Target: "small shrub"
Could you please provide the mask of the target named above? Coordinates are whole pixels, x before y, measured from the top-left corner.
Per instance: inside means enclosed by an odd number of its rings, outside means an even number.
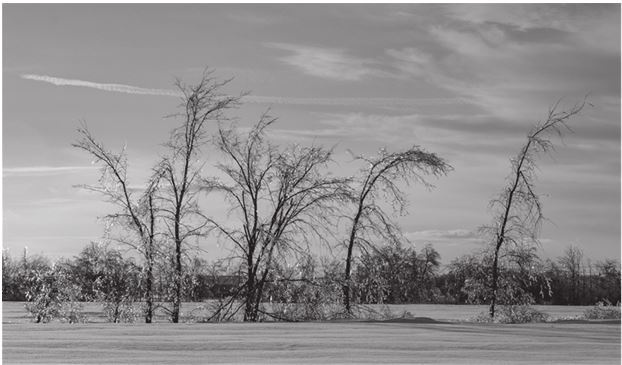
[[[55,264],[50,268],[30,272],[28,278],[28,289],[26,293],[27,302],[25,308],[36,323],[47,323],[53,320],[57,319],[63,322],[76,323],[85,322],[86,318],[82,313],[82,306],[77,300],[80,294],[80,287],[76,285],[71,281],[66,269],[60,265]]]
[[[144,314],[143,310],[138,306],[134,305],[134,303],[130,301],[126,301],[122,302],[103,302],[103,312],[108,322],[115,323],[134,323],[140,316]]]
[[[333,263],[324,263],[321,268],[319,263],[311,257],[307,257],[293,266],[282,265],[276,270],[271,288],[268,293],[268,303],[262,310],[265,320],[306,321],[339,319],[347,317],[342,308],[342,285],[340,281],[341,268]]]
[[[388,305],[384,304],[380,305],[362,305],[358,304],[360,305],[355,305],[352,309],[353,313],[352,317],[356,319],[369,320],[375,321],[376,320],[386,320],[390,319],[399,318],[400,316],[392,311],[391,310]]]
[[[474,317],[473,317],[468,320],[469,322],[480,323],[493,323],[493,321],[488,312],[480,312],[479,314]]]
[[[548,315],[535,309],[528,305],[506,305],[499,308],[497,320],[500,323],[518,324],[523,323],[538,323],[547,321],[549,317]]]
[[[472,322],[481,323],[492,323],[513,324],[546,322],[549,318],[548,314],[543,313],[528,305],[506,305],[497,307],[497,310],[494,319],[490,318],[489,312],[483,312],[471,319]]]
[[[614,319],[621,319],[621,314],[620,307],[611,305],[608,303],[598,302],[596,305],[584,311],[583,316],[586,319],[591,320]]]

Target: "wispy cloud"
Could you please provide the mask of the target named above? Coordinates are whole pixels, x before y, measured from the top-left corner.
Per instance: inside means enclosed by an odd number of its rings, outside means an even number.
[[[465,104],[470,102],[468,99],[460,97],[450,98],[302,98],[271,96],[254,96],[250,95],[243,98],[245,102],[265,104],[309,105],[332,106],[366,106],[377,107],[406,108],[420,106],[433,106]]]
[[[61,174],[74,173],[82,171],[92,170],[98,168],[95,166],[60,166],[56,167],[48,166],[33,166],[29,167],[3,167],[3,177],[39,176],[46,175],[57,175]]]
[[[422,247],[427,244],[431,244],[437,252],[441,255],[443,262],[448,263],[453,259],[457,257],[481,248],[485,241],[475,232],[471,230],[464,229],[437,230],[427,230],[406,232],[405,235],[409,241],[417,247]]]
[[[429,113],[417,111],[413,113],[388,114],[368,113],[313,113],[314,122],[295,128],[280,128],[272,130],[272,136],[284,140],[309,140],[314,141],[320,139],[334,143],[376,143],[382,145],[389,145],[395,148],[408,147],[412,144],[421,145],[447,155],[470,153],[470,156],[505,153],[509,145],[520,144],[525,134],[525,126],[518,123],[512,123],[483,114],[463,115],[435,111]],[[491,138],[480,138],[483,134]]]
[[[161,89],[145,88],[123,84],[105,83],[100,83],[75,79],[68,79],[49,76],[45,75],[28,74],[24,74],[20,76],[24,79],[49,83],[58,86],[70,86],[91,88],[105,91],[131,94],[146,95],[177,96],[176,97],[182,96],[180,91],[169,89]]]
[[[71,198],[54,197],[52,198],[48,198],[34,199],[36,198],[25,199],[18,202],[6,204],[12,207],[32,207],[36,208],[47,207],[66,207],[83,203],[83,201],[79,199]]]
[[[409,239],[414,240],[450,240],[454,239],[461,240],[474,240],[479,241],[481,238],[478,233],[471,230],[461,229],[453,229],[451,230],[429,230],[410,232],[406,234]]]
[[[427,106],[431,105],[464,104],[470,102],[465,98],[458,97],[454,98],[359,98],[300,98],[276,96],[264,96],[248,95],[243,97],[243,102],[259,104],[294,105],[346,106],[365,106],[395,108],[407,108],[425,105]],[[181,92],[171,89],[164,89],[144,88],[130,85],[120,84],[97,83],[89,81],[56,77],[44,75],[25,74],[20,77],[29,80],[44,82],[59,86],[87,87],[110,92],[115,92],[133,94],[181,97]]]
[[[345,50],[341,49],[305,46],[282,43],[265,43],[266,46],[283,50],[289,52],[290,54],[281,58],[281,61],[298,68],[310,75],[329,79],[345,81],[357,81],[370,76],[378,76],[383,72],[374,67],[375,61],[370,59],[359,58],[347,55]]]
[[[314,139],[321,138],[330,140],[367,141],[373,140],[385,143],[399,143],[404,141],[404,136],[409,136],[414,137],[414,132],[419,116],[414,114],[392,116],[379,114],[351,113],[316,113],[317,118],[317,122],[307,128],[289,129],[277,129],[272,131],[275,137],[285,139]]]
[[[493,25],[501,25],[508,26],[514,29],[513,33],[523,40],[531,40],[535,42],[546,42],[570,35],[587,40],[599,39],[599,42],[590,42],[592,47],[609,49],[619,43],[619,28],[617,32],[614,25],[619,22],[619,12],[612,10],[612,4],[567,4],[563,5],[555,4],[454,4],[443,7],[446,15],[459,22],[464,21],[476,24]]]

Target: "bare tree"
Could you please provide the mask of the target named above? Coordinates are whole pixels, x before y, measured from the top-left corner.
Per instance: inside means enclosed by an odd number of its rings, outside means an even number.
[[[221,126],[217,138],[217,145],[229,162],[218,165],[228,182],[206,181],[207,189],[222,191],[232,204],[231,211],[236,214],[241,224],[234,229],[212,220],[213,225],[219,234],[234,244],[242,259],[245,279],[240,291],[244,296],[244,321],[258,321],[260,312],[260,306],[266,282],[273,270],[275,258],[298,252],[305,252],[312,238],[324,239],[323,231],[332,224],[330,217],[335,208],[335,201],[346,198],[345,186],[342,179],[321,176],[320,170],[331,161],[331,151],[318,147],[302,147],[295,144],[281,151],[266,140],[265,130],[273,123],[274,119],[264,114],[247,136],[243,136],[234,129]]]
[[[440,255],[428,242],[417,256],[419,262],[420,270],[419,274],[420,278],[419,279],[422,284],[428,281],[430,276],[436,275],[436,271],[440,265]]]
[[[183,283],[183,254],[190,239],[204,234],[207,221],[198,207],[199,182],[202,165],[199,159],[201,149],[208,141],[207,127],[210,121],[220,121],[225,119],[224,112],[237,105],[240,97],[224,95],[221,90],[231,80],[219,81],[212,77],[212,72],[206,72],[196,85],[186,85],[178,81],[177,86],[182,95],[181,111],[177,116],[182,119],[182,124],[173,130],[168,143],[169,155],[162,159],[157,168],[164,182],[159,197],[162,202],[162,209],[168,233],[173,245],[173,292],[171,318],[173,323],[179,322]]]
[[[582,267],[584,270],[583,259],[583,253],[581,249],[575,246],[569,246],[564,252],[563,256],[559,257],[558,261],[566,272],[569,282],[570,295],[568,299],[572,303],[577,303],[579,299],[579,282],[581,275]]]
[[[355,180],[357,185],[352,193],[352,198],[356,207],[352,216],[347,245],[347,252],[343,288],[343,302],[346,314],[351,315],[351,268],[355,246],[366,247],[375,247],[370,237],[378,237],[390,243],[397,243],[403,239],[400,229],[378,203],[383,198],[387,200],[394,211],[405,212],[407,201],[404,193],[397,184],[402,181],[407,184],[414,181],[422,184],[429,188],[433,186],[423,179],[423,175],[430,175],[439,176],[447,173],[452,168],[444,160],[433,153],[427,152],[416,146],[405,151],[390,153],[383,149],[379,151],[378,155],[371,158],[360,156],[355,158],[367,164],[360,172],[359,178]]]
[[[511,160],[511,173],[508,178],[508,184],[497,198],[490,202],[494,212],[493,225],[481,228],[484,232],[492,236],[494,241],[494,255],[492,265],[490,306],[489,311],[490,317],[494,319],[499,277],[499,252],[504,244],[518,245],[526,241],[530,241],[537,244],[539,231],[543,220],[542,205],[539,196],[535,193],[536,159],[540,154],[549,153],[555,148],[547,136],[554,134],[562,137],[564,130],[571,131],[567,124],[568,120],[580,112],[585,106],[585,102],[575,105],[567,111],[557,111],[559,101],[550,109],[546,120],[538,123],[533,127],[527,136],[527,140],[516,157]]]
[[[104,145],[95,139],[84,123],[78,130],[80,137],[72,146],[85,151],[94,158],[94,162],[101,165],[101,174],[97,185],[82,185],[81,187],[101,194],[112,204],[119,208],[116,213],[108,214],[104,218],[108,226],[119,224],[125,230],[113,239],[138,251],[143,256],[145,263],[145,323],[151,323],[153,315],[153,271],[157,247],[156,234],[156,220],[158,208],[153,203],[160,181],[160,174],[153,174],[141,196],[135,197],[133,189],[130,188],[127,175],[127,157],[124,149],[119,153],[115,153],[106,149]]]

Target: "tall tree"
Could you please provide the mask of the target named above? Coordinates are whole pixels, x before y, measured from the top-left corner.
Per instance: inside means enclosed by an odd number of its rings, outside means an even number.
[[[236,129],[220,127],[216,143],[228,161],[218,166],[226,178],[226,182],[206,181],[207,188],[221,191],[233,205],[231,209],[240,220],[239,227],[231,228],[212,220],[213,225],[219,233],[234,244],[242,257],[245,280],[240,292],[244,294],[244,321],[258,321],[266,281],[273,271],[275,259],[296,251],[306,252],[305,244],[313,237],[323,239],[326,228],[331,226],[331,212],[335,209],[334,201],[346,198],[346,190],[342,179],[327,177],[321,174],[321,170],[331,161],[331,151],[318,147],[305,147],[296,145],[280,150],[266,139],[266,129],[276,120],[264,114],[246,136],[241,135]]]
[[[217,122],[224,120],[226,110],[238,105],[239,97],[225,95],[221,90],[231,80],[219,81],[212,76],[212,72],[206,71],[200,81],[193,85],[187,85],[178,80],[177,86],[182,94],[180,107],[182,111],[176,116],[182,119],[181,125],[173,130],[167,145],[169,153],[159,164],[157,169],[164,182],[159,195],[169,236],[173,246],[173,292],[171,315],[172,322],[177,323],[179,319],[183,286],[183,254],[191,238],[204,234],[207,221],[198,207],[198,199],[201,165],[200,156],[201,150],[208,141],[207,127],[210,121]]]
[[[102,143],[97,141],[85,123],[77,130],[80,137],[72,146],[87,152],[101,168],[101,173],[97,185],[81,185],[81,187],[98,193],[105,197],[107,201],[117,207],[117,212],[106,215],[104,219],[109,228],[116,224],[123,228],[117,236],[111,237],[111,230],[106,230],[109,237],[138,251],[145,260],[145,323],[151,323],[153,315],[153,268],[155,264],[155,254],[157,249],[156,234],[156,218],[158,209],[153,203],[160,181],[160,175],[156,173],[151,177],[141,195],[135,196],[135,191],[130,188],[127,174],[128,164],[124,147],[120,153],[115,153],[107,149]]]
[[[508,184],[497,198],[490,202],[494,213],[493,224],[481,229],[493,237],[494,245],[494,252],[491,271],[490,298],[489,316],[494,319],[499,277],[499,252],[504,244],[518,245],[526,241],[537,243],[539,231],[543,220],[542,205],[540,199],[535,190],[535,182],[537,166],[535,161],[539,155],[550,152],[554,147],[548,136],[554,134],[562,137],[564,130],[571,131],[567,124],[568,120],[577,114],[583,109],[585,102],[575,105],[567,111],[557,111],[559,101],[549,111],[547,118],[542,122],[537,123],[527,135],[527,140],[515,158],[511,160],[511,172],[508,178]]]
[[[406,198],[404,193],[397,184],[401,181],[405,183],[416,182],[424,184],[428,188],[433,187],[424,179],[424,175],[430,175],[437,176],[445,174],[451,170],[451,166],[435,154],[415,146],[405,151],[390,153],[384,149],[380,150],[377,156],[371,157],[359,156],[354,158],[367,164],[361,171],[351,194],[355,207],[351,221],[348,238],[346,242],[347,250],[343,287],[343,302],[346,314],[351,316],[351,269],[355,246],[361,246],[374,247],[369,237],[376,236],[392,244],[399,243],[402,239],[400,229],[383,209],[380,200],[385,197],[393,210],[404,214],[406,207]]]

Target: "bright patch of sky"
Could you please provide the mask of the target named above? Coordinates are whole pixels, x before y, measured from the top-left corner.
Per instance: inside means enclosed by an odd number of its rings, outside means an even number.
[[[55,256],[75,256],[89,241],[101,239],[104,226],[96,219],[111,209],[96,196],[73,186],[97,182],[98,171],[84,154],[69,146],[77,137],[75,130],[84,119],[97,137],[113,150],[128,146],[131,182],[138,186],[147,177],[170,130],[179,121],[165,116],[175,113],[178,102],[173,83],[177,77],[191,84],[209,66],[222,78],[235,77],[226,92],[252,91],[236,114],[242,127],[252,124],[268,106],[279,119],[271,134],[276,142],[335,145],[335,174],[354,171],[346,150],[370,154],[384,146],[393,151],[417,144],[446,158],[455,169],[447,176],[431,182],[437,187],[430,191],[418,185],[409,186],[410,214],[398,219],[407,236],[417,246],[432,242],[445,263],[480,246],[476,228],[490,222],[488,203],[502,188],[509,171],[509,159],[518,152],[531,125],[545,117],[549,108],[562,97],[560,108],[567,108],[588,94],[591,106],[570,123],[575,133],[567,135],[551,157],[542,156],[537,189],[543,195],[545,213],[550,221],[542,230],[544,256],[556,258],[569,245],[579,246],[589,258],[599,259],[620,257],[620,4],[432,5],[412,4],[390,5],[357,4],[269,5],[153,5],[34,5],[4,4],[3,13],[3,246],[15,254],[27,245],[30,251]],[[200,244],[212,258],[225,252],[210,237]],[[204,157],[210,167],[218,162],[219,155],[210,150]],[[214,213],[226,212],[225,206],[216,206]]]

